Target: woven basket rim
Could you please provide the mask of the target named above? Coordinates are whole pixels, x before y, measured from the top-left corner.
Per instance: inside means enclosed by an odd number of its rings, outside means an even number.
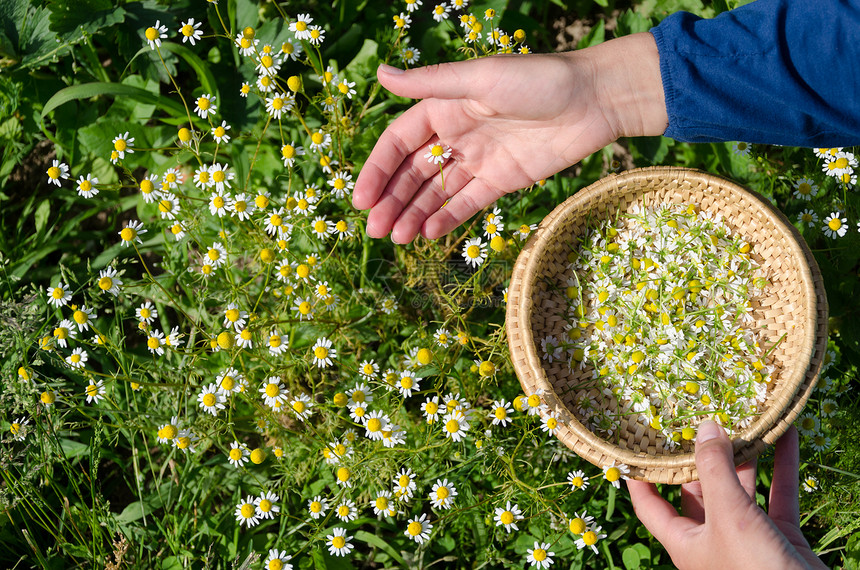
[[[545,400],[552,410],[563,411],[567,409],[555,392],[543,368],[531,326],[532,286],[540,270],[541,252],[559,238],[558,228],[570,212],[575,212],[597,197],[634,182],[643,182],[648,185],[661,180],[687,181],[706,184],[709,189],[727,190],[737,201],[741,195],[758,206],[768,222],[783,234],[790,255],[797,262],[797,276],[807,302],[803,318],[807,325],[801,349],[782,378],[777,405],[770,405],[764,413],[734,438],[735,460],[739,464],[755,457],[768,445],[776,441],[797,417],[809,397],[822,363],[827,339],[827,304],[820,271],[807,245],[799,233],[783,214],[760,195],[730,180],[697,170],[674,167],[650,167],[608,176],[577,192],[557,207],[543,220],[518,257],[511,278],[506,324],[512,362],[523,387],[532,385],[545,391]],[[593,463],[596,456],[630,465],[631,477],[658,482],[685,482],[696,478],[694,453],[690,452],[661,455],[650,455],[621,448],[595,435],[573,418],[559,433],[559,438],[570,448]]]

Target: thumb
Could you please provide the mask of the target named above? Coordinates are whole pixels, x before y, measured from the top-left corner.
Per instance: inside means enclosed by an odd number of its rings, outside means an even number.
[[[723,429],[713,421],[707,420],[699,423],[695,449],[695,459],[702,492],[706,520],[710,518],[718,518],[724,513],[737,513],[740,508],[750,505],[750,499],[739,480],[734,463],[732,443]]]
[[[486,62],[479,60],[470,60],[459,62],[448,62],[405,70],[382,64],[377,71],[377,76],[381,84],[387,89],[396,95],[416,99],[435,98],[446,99],[471,98],[472,93],[478,94],[477,86],[480,82],[480,76],[479,72]]]

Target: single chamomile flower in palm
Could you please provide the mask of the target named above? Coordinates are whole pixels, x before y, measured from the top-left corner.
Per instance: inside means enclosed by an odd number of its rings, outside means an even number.
[[[428,161],[430,163],[440,165],[451,156],[452,152],[451,148],[440,143],[436,143],[428,146],[428,151],[424,156]]]

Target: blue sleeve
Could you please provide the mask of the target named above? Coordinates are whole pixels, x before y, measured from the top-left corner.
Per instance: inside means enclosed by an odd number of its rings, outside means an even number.
[[[860,146],[860,0],[759,0],[710,19],[703,19],[685,12],[675,13],[651,30],[658,46],[661,72],[669,121],[665,136],[688,142],[735,141],[809,147]]]

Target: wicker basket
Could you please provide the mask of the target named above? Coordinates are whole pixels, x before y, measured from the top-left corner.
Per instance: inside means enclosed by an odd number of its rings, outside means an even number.
[[[576,417],[574,403],[581,378],[563,362],[548,363],[540,358],[540,340],[548,335],[561,336],[565,301],[562,296],[564,276],[568,266],[567,256],[574,238],[586,231],[586,219],[600,219],[636,204],[646,207],[668,203],[695,204],[703,210],[721,214],[732,232],[753,245],[755,257],[772,278],[767,298],[753,304],[753,317],[769,347],[785,335],[768,358],[775,370],[762,414],[733,438],[736,465],[751,460],[782,435],[799,414],[814,387],[826,350],[828,309],[821,274],[805,242],[785,216],[758,195],[724,179],[689,169],[655,167],[609,176],[574,194],[545,218],[518,257],[509,288],[506,321],[508,339],[513,366],[527,395],[542,389],[545,402],[565,420],[556,435],[572,450],[596,466],[604,467],[616,461],[630,466],[630,477],[654,482],[680,484],[697,478],[691,444],[670,453],[657,444],[657,432],[637,422],[620,422],[617,441],[604,440],[587,429]]]

